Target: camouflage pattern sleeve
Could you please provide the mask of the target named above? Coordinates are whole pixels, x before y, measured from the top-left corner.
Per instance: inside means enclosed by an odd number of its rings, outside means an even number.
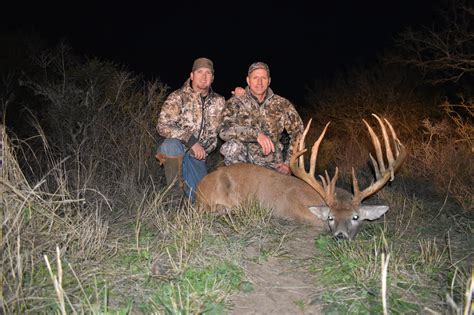
[[[293,148],[296,143],[297,139],[298,141],[298,136],[303,133],[304,129],[303,123],[301,118],[295,108],[291,103],[292,102],[287,101],[287,107],[285,111],[286,115],[284,122],[285,126],[284,126],[289,135],[290,139],[290,143],[287,155],[284,162],[288,164],[291,157],[293,153]]]
[[[189,130],[189,128],[184,128],[181,126],[182,102],[181,95],[176,92],[172,92],[165,101],[162,107],[159,117],[157,126],[157,130],[159,134],[163,137],[168,138],[176,138],[186,143],[192,135],[192,131]]]
[[[223,115],[223,111],[225,102],[224,97],[214,94],[217,95],[213,98],[212,105],[208,107],[207,120],[206,118],[202,138],[203,138],[202,142],[206,152],[209,153],[215,150],[217,146],[218,141],[217,137],[222,124]]]
[[[225,141],[228,141],[232,139],[236,139],[245,142],[256,141],[260,129],[254,116],[256,111],[252,112],[251,107],[245,106],[245,97],[234,96],[226,102],[223,117],[223,121],[221,129],[219,133],[220,138]]]

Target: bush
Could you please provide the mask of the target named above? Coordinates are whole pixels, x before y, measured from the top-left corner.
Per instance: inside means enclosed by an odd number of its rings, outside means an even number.
[[[372,149],[366,128],[361,120],[365,118],[370,125],[377,126],[370,116],[373,112],[388,119],[394,127],[400,140],[407,146],[409,155],[401,171],[413,178],[423,178],[432,182],[436,189],[444,194],[447,190],[466,209],[473,209],[473,194],[471,180],[474,176],[473,145],[472,102],[463,102],[459,105],[451,105],[446,102],[442,103],[439,96],[431,91],[429,87],[422,88],[424,83],[414,74],[395,66],[376,63],[366,68],[359,68],[337,77],[331,82],[323,84],[319,82],[309,91],[307,100],[310,105],[303,116],[312,116],[316,123],[308,136],[309,142],[314,141],[327,120],[332,122],[321,148],[318,172],[337,166],[342,170],[348,183],[351,166],[357,168],[365,177],[366,184],[374,177],[368,167],[368,151]]]
[[[35,74],[22,79],[22,85],[28,88],[37,95],[42,107],[40,124],[44,126],[46,139],[51,147],[51,152],[55,159],[64,160],[64,169],[68,171],[68,185],[73,191],[85,186],[98,189],[113,200],[127,203],[134,200],[133,196],[139,197],[142,190],[141,186],[149,180],[151,174],[159,173],[153,152],[157,141],[155,129],[158,114],[166,92],[166,87],[158,81],[146,82],[114,64],[96,59],[81,60],[70,52],[67,46],[60,44],[55,50],[44,52],[49,61],[35,64],[44,71],[30,71]],[[33,174],[34,178],[44,174]],[[46,163],[39,160],[40,165]]]

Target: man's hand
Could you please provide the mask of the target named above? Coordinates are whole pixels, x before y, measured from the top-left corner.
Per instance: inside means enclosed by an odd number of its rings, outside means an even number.
[[[204,149],[199,143],[195,143],[191,148],[191,149],[193,152],[194,157],[198,160],[204,160],[206,157],[206,153]]]
[[[231,95],[239,96],[243,96],[245,93],[245,89],[241,87],[236,87],[234,91],[230,92],[233,94]]]
[[[291,170],[289,166],[287,164],[281,163],[276,165],[276,170],[280,173],[281,173],[285,175],[289,175],[291,174]]]
[[[271,139],[269,137],[262,133],[259,133],[257,139],[257,141],[260,145],[262,147],[263,153],[265,156],[271,153],[271,152],[275,152],[275,148],[273,143]]]

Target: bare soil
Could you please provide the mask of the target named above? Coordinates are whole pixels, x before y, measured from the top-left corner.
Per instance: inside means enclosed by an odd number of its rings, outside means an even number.
[[[295,226],[293,231],[289,233],[281,248],[282,255],[272,256],[265,259],[256,259],[259,254],[256,246],[250,246],[247,250],[244,266],[248,279],[253,285],[253,291],[246,293],[241,291],[236,295],[232,297],[230,302],[234,305],[228,312],[232,314],[321,314],[321,306],[313,303],[312,298],[315,294],[316,289],[314,276],[308,270],[314,251],[314,241],[319,233],[314,227],[300,226]]]

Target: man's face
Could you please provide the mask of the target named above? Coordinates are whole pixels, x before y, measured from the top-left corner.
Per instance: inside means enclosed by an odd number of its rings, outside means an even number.
[[[269,87],[271,79],[268,75],[267,71],[264,69],[257,69],[253,71],[247,76],[247,82],[249,86],[251,92],[256,96],[261,96],[265,94],[268,87]]]
[[[192,85],[193,89],[198,91],[205,90],[209,89],[213,81],[213,74],[211,70],[207,68],[202,67],[197,69],[190,74],[190,78],[192,82]]]

